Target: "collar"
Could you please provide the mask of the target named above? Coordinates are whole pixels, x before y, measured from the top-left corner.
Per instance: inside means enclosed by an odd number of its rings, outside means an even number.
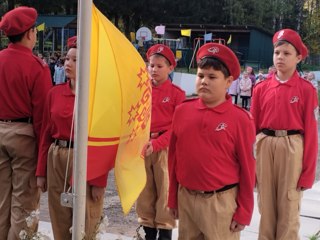
[[[62,95],[67,96],[75,96],[75,95],[72,91],[70,85],[70,81],[66,81],[68,82],[64,84],[59,84],[63,87],[62,91]]]
[[[8,49],[18,50],[27,54],[32,55],[32,53],[31,49],[28,48],[21,44],[17,43],[11,43],[8,45]]]
[[[226,100],[222,103],[215,107],[211,108],[210,108],[207,106],[205,104],[202,100],[200,97],[196,103],[196,108],[202,110],[206,109],[219,113],[223,113],[227,111],[233,106],[232,99],[230,95],[226,94]]]
[[[292,87],[296,86],[297,82],[299,81],[300,77],[297,71],[294,72],[294,73],[286,82],[282,83],[281,82],[277,80],[276,74],[273,74],[271,78],[271,87],[278,87],[279,85],[283,86],[286,85],[290,87]]]
[[[152,87],[155,88],[159,89],[163,89],[167,88],[172,84],[170,80],[168,78],[167,80],[163,82],[163,83],[159,85],[154,85],[152,82]]]

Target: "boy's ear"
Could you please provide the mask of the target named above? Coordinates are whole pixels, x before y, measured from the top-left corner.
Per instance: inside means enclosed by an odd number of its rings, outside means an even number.
[[[174,66],[172,65],[170,65],[170,68],[169,68],[171,72],[174,70]]]
[[[302,60],[302,55],[300,53],[297,57],[298,59],[297,64],[301,62]]]
[[[228,89],[231,85],[234,79],[233,76],[229,76],[229,78],[228,76],[226,80],[227,82],[227,87]]]

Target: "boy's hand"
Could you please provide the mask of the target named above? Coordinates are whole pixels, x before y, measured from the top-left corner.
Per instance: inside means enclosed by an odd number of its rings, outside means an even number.
[[[242,231],[245,227],[245,225],[240,224],[233,220],[230,226],[230,230],[233,232],[238,232]]]
[[[178,209],[174,208],[175,209],[170,208],[169,210],[171,215],[175,218],[173,219],[178,219],[179,218]]]
[[[104,198],[105,188],[103,187],[91,186],[91,196],[94,202],[98,202],[99,201],[103,198]]]
[[[153,147],[151,141],[147,143],[144,149],[145,149],[144,154],[145,158],[146,157],[150,156],[153,152]]]
[[[47,190],[47,184],[46,177],[37,177],[37,187],[41,189],[42,192],[46,192]]]

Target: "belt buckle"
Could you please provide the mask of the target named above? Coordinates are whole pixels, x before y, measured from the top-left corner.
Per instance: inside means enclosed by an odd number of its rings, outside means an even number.
[[[59,145],[62,147],[66,148],[68,144],[69,143],[65,140],[59,140]]]
[[[283,137],[288,135],[287,132],[287,130],[275,130],[275,136],[278,137]]]
[[[13,121],[11,120],[2,119],[1,122],[10,123]]]

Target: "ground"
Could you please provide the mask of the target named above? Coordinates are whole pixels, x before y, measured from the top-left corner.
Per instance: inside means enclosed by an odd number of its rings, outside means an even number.
[[[109,226],[107,232],[115,234],[119,234],[131,237],[135,236],[135,233],[138,226],[137,217],[133,207],[127,216],[124,216],[121,207],[119,198],[117,192],[115,182],[114,173],[115,172],[111,171],[108,178],[108,184],[105,195],[104,212],[108,216],[109,220]],[[50,222],[47,205],[47,195],[46,193],[41,196],[40,211],[40,220]],[[318,161],[316,179],[318,182],[320,179],[320,155],[318,155]],[[319,124],[319,132],[320,130],[320,122]],[[319,142],[319,149],[320,147],[320,140]],[[320,132],[319,135],[320,138]]]
[[[135,236],[136,229],[138,228],[137,216],[133,206],[131,210],[127,216],[124,216],[120,203],[120,200],[116,188],[114,175],[114,171],[110,171],[108,179],[108,185],[106,189],[104,207],[104,213],[108,216],[109,220],[109,225],[107,231],[109,233],[119,234],[127,236]],[[40,208],[40,220],[43,221],[50,222],[50,219],[47,204],[47,193],[43,193],[41,197]]]
[[[109,219],[109,224],[108,231],[109,233],[120,234],[128,236],[135,236],[135,232],[139,225],[137,221],[137,216],[135,212],[134,205],[128,215],[124,217],[120,203],[120,199],[117,193],[115,182],[114,173],[112,170],[109,175],[105,201],[104,210]]]

